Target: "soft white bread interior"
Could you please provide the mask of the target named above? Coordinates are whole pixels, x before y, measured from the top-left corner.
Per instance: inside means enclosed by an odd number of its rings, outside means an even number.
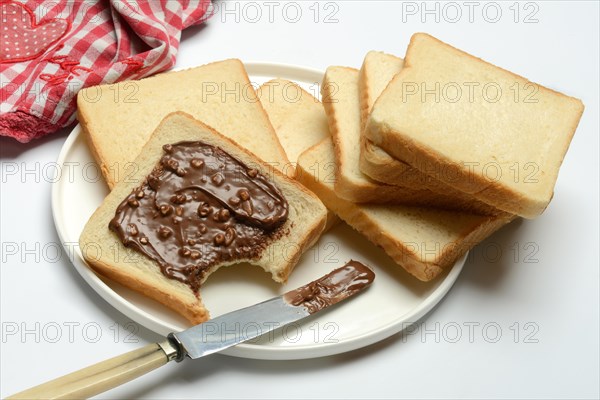
[[[290,167],[295,171],[297,160],[301,153],[326,138],[330,136],[326,115],[321,102],[295,83],[284,79],[273,79],[262,85],[257,91],[258,95],[290,162]],[[327,230],[340,221],[330,210],[327,216],[327,222],[325,230]]]
[[[92,152],[110,188],[117,182],[132,175],[135,171],[131,162],[138,154],[160,121],[171,112],[182,111],[207,124],[279,169],[284,168],[288,161],[250,81],[242,63],[235,58],[180,71],[162,73],[145,79],[91,87],[80,91],[77,99],[78,117]]]
[[[98,273],[159,301],[182,315],[194,324],[208,319],[208,312],[200,300],[188,285],[164,276],[157,263],[129,248],[124,247],[116,234],[109,230],[109,221],[114,217],[116,208],[131,192],[142,184],[163,155],[162,145],[186,141],[199,141],[219,147],[247,165],[257,169],[266,176],[270,177],[286,198],[289,208],[287,221],[279,228],[281,233],[273,238],[259,256],[254,259],[236,260],[235,263],[246,262],[259,266],[271,274],[276,282],[285,282],[302,253],[316,241],[324,228],[327,210],[317,197],[297,182],[270,167],[257,157],[204,124],[183,113],[174,113],[167,116],[159,125],[134,162],[137,168],[131,179],[119,182],[88,221],[80,237],[80,247],[87,263]],[[218,263],[204,276],[203,281],[218,268],[232,263]]]
[[[511,220],[513,216],[481,216],[464,212],[455,212],[429,208],[410,207],[397,205],[355,204],[337,196],[331,177],[332,171],[325,166],[334,165],[335,158],[333,146],[330,139],[326,139],[301,155],[298,162],[298,179],[321,198],[324,203],[342,219],[372,242],[380,247],[397,263],[411,274],[423,281],[428,281],[433,279],[449,267],[468,250]]]
[[[365,132],[371,140],[396,158],[430,175],[499,209],[528,218],[533,218],[542,213],[551,200],[559,169],[582,114],[584,107],[580,100],[558,93],[461,51],[426,34],[418,33],[412,37],[405,59],[404,67],[386,88],[373,106]]]

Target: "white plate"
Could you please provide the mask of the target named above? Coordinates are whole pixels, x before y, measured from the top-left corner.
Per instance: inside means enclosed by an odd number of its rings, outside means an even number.
[[[213,317],[270,298],[318,277],[351,259],[360,260],[375,269],[377,279],[369,290],[345,304],[326,311],[274,334],[265,335],[255,342],[241,344],[226,351],[228,355],[261,359],[297,359],[318,357],[345,352],[372,344],[400,331],[426,314],[441,300],[453,285],[463,267],[466,257],[461,258],[448,273],[432,282],[423,283],[410,276],[380,250],[343,223],[321,237],[316,245],[304,255],[285,286],[276,285],[261,268],[244,265],[221,269],[211,276],[201,290],[203,300]],[[187,322],[163,306],[120,285],[101,279],[86,265],[76,244],[85,223],[108,192],[97,166],[89,152],[78,125],[65,142],[58,160],[62,173],[60,179],[54,183],[52,195],[52,210],[57,231],[77,270],[91,287],[113,306],[128,317],[149,329],[163,335],[188,328]],[[280,77],[296,81],[314,94],[323,72],[295,66],[247,62],[246,67],[253,82],[259,84],[273,77]]]

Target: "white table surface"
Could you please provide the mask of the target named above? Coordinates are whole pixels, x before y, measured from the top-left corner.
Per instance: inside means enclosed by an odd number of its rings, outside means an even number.
[[[267,3],[219,2],[217,15],[202,27],[190,28],[184,33],[177,67],[186,67],[231,57],[247,60],[287,63],[323,69],[330,65],[360,66],[364,54],[371,48],[403,55],[411,34],[422,30],[530,79],[582,99],[587,106],[560,173],[553,202],[540,218],[511,224],[474,249],[461,276],[444,301],[418,324],[413,334],[397,335],[364,349],[337,356],[303,361],[261,361],[214,355],[198,361],[170,365],[99,397],[104,398],[599,398],[599,218],[598,211],[599,7],[597,2],[542,1],[516,4],[512,2],[484,3],[428,3],[426,8],[439,11],[439,16],[425,13],[421,2],[366,1],[296,2],[288,7],[278,1]],[[55,161],[68,133],[64,131],[25,145],[0,137],[1,187],[0,193],[2,264],[0,269],[2,334],[1,341],[1,397],[89,364],[159,339],[157,335],[138,326],[105,303],[77,274],[66,256],[56,258],[59,240],[54,229],[50,209],[50,184],[43,174],[44,166]],[[537,22],[523,23],[526,16],[534,11]],[[298,22],[292,24],[297,8],[303,12]],[[337,22],[324,23],[324,17],[330,13]],[[6,175],[6,170],[17,167],[20,174]],[[460,21],[453,22],[458,8],[463,13]],[[502,16],[494,23],[496,9],[501,9]],[[260,9],[263,17],[256,23],[256,10]],[[315,23],[315,8],[321,10]]]

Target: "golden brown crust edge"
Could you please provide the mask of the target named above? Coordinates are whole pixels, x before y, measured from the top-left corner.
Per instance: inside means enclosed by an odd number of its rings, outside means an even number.
[[[319,223],[314,225],[309,232],[305,235],[304,240],[301,241],[300,250],[294,254],[294,256],[290,258],[285,267],[279,274],[272,274],[273,280],[280,283],[285,283],[302,256],[306,250],[315,244],[325,230],[327,223],[327,218],[323,218]],[[266,272],[272,272],[267,270],[267,264],[263,261],[269,261],[261,257],[262,262],[260,264]],[[316,196],[312,191],[312,195]]]
[[[342,219],[367,238],[371,242],[381,247],[395,262],[401,266],[411,274],[421,280],[427,280],[427,275],[425,272],[426,266],[414,259],[406,247],[402,246],[397,249],[397,243],[392,239],[379,232],[376,226],[368,219],[355,216],[351,209],[352,206],[345,201],[338,199],[327,189],[322,188],[320,183],[310,172],[305,170],[299,164],[298,169],[303,170],[299,175],[301,182],[318,194],[329,207],[333,211]],[[441,269],[436,269],[437,273],[441,272]]]
[[[361,117],[361,135],[359,167],[363,173],[372,179],[381,183],[400,186],[418,187],[428,187],[426,180],[427,176],[409,166],[407,164],[395,159],[383,160],[376,153],[373,148],[374,144],[366,137],[365,132],[369,114],[371,101],[370,97],[368,76],[366,73],[366,58],[359,72],[360,113]]]
[[[406,172],[409,166],[397,160],[392,160],[392,164],[380,159],[372,149],[373,144],[369,142],[364,133],[369,115],[369,107],[370,99],[368,75],[366,73],[366,58],[359,72],[360,113],[361,117],[360,153],[359,166],[361,171],[371,178],[379,182],[389,184],[403,186],[414,186],[414,182],[407,180]]]
[[[374,144],[368,139],[362,136],[361,141],[360,170],[371,178],[380,182],[390,184],[401,186],[407,185],[417,187],[426,187],[428,178],[419,171],[415,174],[413,168],[402,162],[396,159],[384,160],[376,154],[373,148]]]
[[[103,263],[86,260],[86,261],[96,273],[129,288],[166,306],[185,318],[194,325],[207,321],[210,317],[208,310],[205,309],[200,299],[195,303],[185,302],[180,298],[157,286],[153,282],[147,281],[138,277],[133,277],[129,274],[125,274],[117,268]]]
[[[358,81],[360,97],[359,101],[360,103],[361,134],[361,142],[364,137],[363,133],[365,129],[369,113],[369,103],[370,103],[368,75],[366,74],[365,65],[366,59],[359,71],[359,81]]]
[[[335,169],[335,189],[340,197],[353,201],[362,201],[358,199],[359,197],[363,201],[369,201],[371,196],[366,190],[362,191],[364,198],[356,195],[352,182],[347,181],[342,173],[342,153],[339,144],[339,134],[337,117],[332,104],[336,102],[331,98],[333,95],[332,89],[334,84],[329,81],[327,73],[323,76],[322,91],[322,102],[327,118],[329,130],[331,134],[334,149],[335,159],[337,166]],[[347,67],[335,67],[352,71],[357,71],[356,69]]]
[[[98,165],[105,181],[109,188],[112,189],[116,183],[110,173],[109,169],[103,161],[105,159],[100,152],[99,148],[96,144],[89,128],[89,121],[85,109],[78,107],[78,118],[85,141],[94,159]],[[77,98],[78,106],[80,99],[80,94]]]

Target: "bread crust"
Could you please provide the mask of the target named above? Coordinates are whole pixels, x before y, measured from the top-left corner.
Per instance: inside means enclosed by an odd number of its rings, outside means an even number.
[[[196,79],[206,73],[207,68],[211,70],[220,64],[236,71],[240,87],[244,97],[244,102],[257,104],[252,110],[252,115],[264,128],[264,134],[269,137],[267,148],[273,159],[266,159],[263,154],[260,158],[268,162],[277,163],[283,172],[289,164],[286,154],[277,137],[264,108],[260,102],[242,62],[238,59],[229,59],[206,64],[202,66],[178,71],[168,71],[136,81],[129,81],[113,84],[106,84],[84,89],[79,92],[77,97],[78,111],[78,118],[92,153],[100,168],[104,178],[111,190],[120,177],[127,175],[122,164],[126,164],[134,159],[157,126],[146,126],[144,130],[137,133],[144,138],[138,148],[131,140],[124,139],[121,144],[127,141],[130,154],[126,154],[127,160],[113,157],[115,143],[111,140],[106,140],[107,136],[116,140],[121,135],[126,135],[130,132],[113,132],[97,121],[118,121],[115,115],[122,113],[124,108],[130,114],[139,114],[139,107],[148,99],[140,98],[135,98],[128,102],[124,100],[122,102],[104,101],[100,96],[97,103],[86,100],[88,91],[94,90],[100,93],[128,93],[121,85],[130,85],[141,82],[145,83],[162,82],[172,76],[175,81],[178,74],[186,74],[198,69],[197,75],[192,76]],[[233,137],[244,147],[256,147],[256,137],[244,139],[243,135],[238,132],[224,131],[224,135]],[[180,111],[177,107],[161,97],[161,107],[154,112],[161,114],[167,111]],[[228,115],[226,109],[219,108],[224,120],[228,118],[240,118],[240,115]],[[160,94],[154,91],[147,96],[158,98]],[[141,94],[135,96],[144,96],[141,85],[136,86]],[[287,169],[288,176],[293,178],[293,171]],[[196,111],[201,114],[206,113],[199,107]],[[216,106],[212,104],[210,113],[214,112]],[[143,120],[139,123],[143,126],[148,123]],[[114,129],[116,122],[109,128]],[[118,90],[110,90],[116,86]],[[183,96],[189,93],[179,93]],[[147,92],[147,86],[143,86]]]
[[[332,82],[328,73],[326,73],[323,80],[322,91],[323,105],[327,116],[329,128],[331,133],[334,146],[335,156],[335,161],[337,165],[335,169],[335,189],[340,198],[359,203],[395,203],[404,204],[408,203],[419,204],[424,195],[425,191],[421,191],[421,193],[412,193],[409,189],[396,186],[383,184],[372,180],[365,176],[363,182],[357,183],[350,179],[344,172],[347,167],[344,161],[345,157],[342,141],[342,136],[344,133],[340,131],[340,121],[335,106],[339,100],[334,98],[335,93],[339,90],[340,85],[336,82]],[[335,66],[327,70],[338,69],[358,74],[358,70],[353,68]],[[357,102],[357,112],[359,112],[359,106]]]
[[[395,159],[388,155],[389,157],[383,156],[375,144],[363,135],[361,138],[361,146],[360,167],[361,171],[373,179],[383,183],[402,186],[403,185],[421,187],[427,186],[427,181],[432,179],[411,167],[407,164]]]
[[[360,109],[361,131],[361,141],[363,136],[362,133],[365,129],[368,116],[370,112],[370,98],[368,89],[370,84],[365,64],[366,62],[366,58],[359,71],[359,78],[358,82],[360,99],[359,98]]]
[[[147,279],[142,275],[133,277],[131,273],[126,273],[112,265],[97,261],[86,260],[96,273],[113,281],[117,282],[166,306],[181,315],[193,325],[206,321],[210,318],[210,314],[201,301],[187,301],[181,296],[175,296],[168,286],[157,286],[155,281]]]
[[[112,191],[112,189],[116,183],[114,177],[114,175],[110,174],[110,170],[104,162],[105,158],[101,153],[101,148],[97,146],[90,133],[87,128],[88,124],[87,125],[86,117],[80,113],[78,117],[85,141],[87,146],[91,153],[93,158],[97,163],[106,184]]]

